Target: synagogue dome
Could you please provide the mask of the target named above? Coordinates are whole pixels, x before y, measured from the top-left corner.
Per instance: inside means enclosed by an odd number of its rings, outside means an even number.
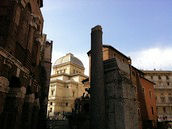
[[[84,66],[82,62],[76,57],[71,53],[69,53],[64,56],[56,60],[54,66],[61,65],[67,63],[69,63],[77,65],[84,68]]]

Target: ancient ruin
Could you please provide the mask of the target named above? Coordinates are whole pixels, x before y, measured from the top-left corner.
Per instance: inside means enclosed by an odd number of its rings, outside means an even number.
[[[40,8],[44,5],[42,0],[1,0],[0,5],[0,97],[0,129],[42,129],[46,128],[46,122],[47,106],[49,83],[49,79],[51,67],[51,63],[52,41],[47,41],[46,35],[42,34],[43,26],[43,19]]]

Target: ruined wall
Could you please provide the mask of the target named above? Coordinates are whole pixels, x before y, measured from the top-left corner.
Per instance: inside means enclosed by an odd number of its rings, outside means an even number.
[[[42,5],[43,0],[1,0],[0,5],[0,67],[0,96],[2,96],[0,99],[0,129],[33,129],[38,128],[38,122],[40,106],[40,96],[43,94],[40,94],[40,89],[44,89],[42,87],[40,75],[42,75],[40,60],[40,55],[41,41],[43,25],[43,19],[40,8]]]
[[[124,70],[123,72],[120,68],[119,68],[116,60],[114,59],[110,59],[105,61],[104,60],[105,79],[105,86],[106,90],[105,94],[106,98],[106,115],[107,129],[138,129],[138,116],[137,107],[138,109],[135,93],[135,89],[130,80],[126,75]]]

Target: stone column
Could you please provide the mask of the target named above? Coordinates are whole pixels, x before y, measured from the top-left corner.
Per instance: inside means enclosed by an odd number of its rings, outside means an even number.
[[[99,25],[92,28],[91,37],[91,84],[91,92],[90,96],[91,102],[91,107],[90,111],[91,111],[90,125],[91,129],[105,129],[105,106],[104,81],[104,70],[103,65],[102,48],[102,29]]]

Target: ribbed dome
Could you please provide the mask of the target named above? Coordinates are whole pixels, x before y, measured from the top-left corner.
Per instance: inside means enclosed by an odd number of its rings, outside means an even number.
[[[56,60],[55,64],[54,65],[54,66],[59,65],[70,62],[70,63],[75,64],[79,66],[84,68],[83,64],[78,58],[74,57],[75,56],[71,53],[69,53],[64,56]]]

